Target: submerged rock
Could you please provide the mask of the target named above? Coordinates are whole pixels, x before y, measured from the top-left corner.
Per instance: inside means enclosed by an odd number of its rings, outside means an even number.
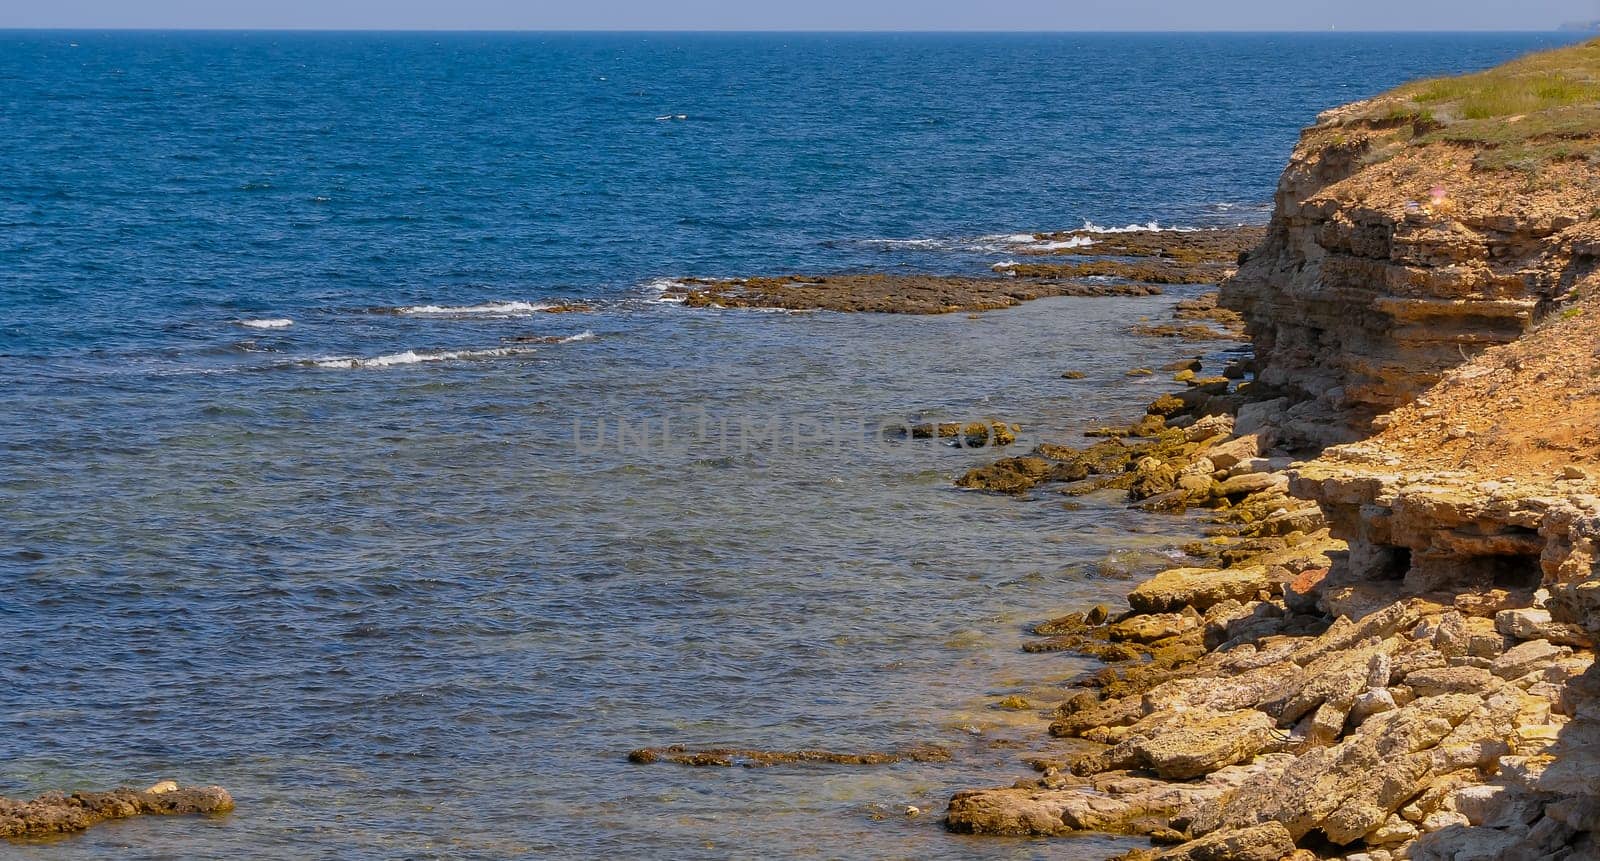
[[[1036,456],[1025,456],[1004,459],[993,464],[971,470],[958,479],[957,485],[963,488],[1011,494],[1023,493],[1044,481],[1073,481],[1086,478],[1089,473],[1087,465],[1060,463]]]
[[[909,429],[902,428],[891,432],[917,439],[945,439],[954,440],[963,448],[981,448],[986,446],[1003,447],[1013,444],[1021,428],[1017,425],[991,419],[978,421],[913,424]]]
[[[947,762],[951,755],[947,749],[934,745],[926,745],[895,752],[846,753],[817,750],[780,751],[728,748],[690,748],[680,744],[665,747],[636,749],[628,754],[628,760],[635,764],[667,763],[692,766],[742,767],[763,767],[785,764],[815,763],[841,765],[882,765],[906,761],[921,762]]]

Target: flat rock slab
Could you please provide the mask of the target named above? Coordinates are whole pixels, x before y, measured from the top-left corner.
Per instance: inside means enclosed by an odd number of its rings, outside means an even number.
[[[1140,613],[1158,613],[1173,612],[1187,606],[1202,612],[1214,605],[1229,599],[1243,601],[1253,600],[1259,591],[1268,590],[1275,584],[1264,566],[1235,569],[1178,568],[1166,571],[1136,587],[1129,595],[1130,606]]]
[[[1153,856],[1160,861],[1282,861],[1295,856],[1296,846],[1288,830],[1280,823],[1271,822],[1255,827],[1219,832],[1165,851]]]
[[[1554,644],[1546,640],[1540,639],[1522,642],[1494,660],[1490,667],[1490,672],[1503,679],[1515,679],[1556,662],[1572,654],[1571,648]]]
[[[1161,288],[1145,284],[1015,277],[979,277],[876,273],[872,274],[797,275],[718,280],[684,280],[667,289],[667,295],[679,297],[689,307],[753,308],[923,314],[988,311],[1011,307],[1034,299],[1056,296],[1159,296]]]

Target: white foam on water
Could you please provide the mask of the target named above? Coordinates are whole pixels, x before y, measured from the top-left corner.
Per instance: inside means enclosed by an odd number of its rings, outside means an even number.
[[[661,304],[676,305],[684,303],[687,297],[686,292],[667,292],[676,288],[688,289],[692,286],[687,282],[672,278],[661,278],[646,283],[642,285],[644,289],[654,292],[656,296],[648,300],[651,304]]]
[[[1093,238],[1086,236],[1074,236],[1067,240],[1039,242],[1028,246],[1028,250],[1041,251],[1048,251],[1087,247],[1097,244]]]
[[[294,321],[288,318],[269,318],[265,319],[244,320],[238,321],[238,325],[249,328],[260,329],[276,329],[287,328],[293,325]]]
[[[1255,212],[1266,211],[1270,212],[1274,205],[1269,202],[1216,202],[1207,205],[1206,208],[1211,211],[1222,212],[1246,211]]]
[[[538,351],[533,347],[500,347],[472,350],[447,350],[425,351],[409,350],[398,353],[380,355],[372,357],[332,356],[305,361],[300,364],[331,369],[378,369],[434,362],[457,361],[471,361],[528,355]],[[589,341],[597,337],[593,331],[586,330],[576,334],[555,339],[544,343],[565,344]]]
[[[959,242],[951,240],[926,238],[902,239],[878,238],[859,239],[861,244],[887,250],[902,249],[927,250],[936,250],[960,248]]]
[[[886,250],[910,250],[953,251],[985,254],[1027,252],[1041,252],[1090,246],[1096,241],[1090,236],[1075,236],[1062,240],[1045,240],[1032,233],[1014,233],[1010,234],[993,234],[962,238],[925,238],[897,239],[877,238],[858,240],[861,244]]]
[[[1083,226],[1080,230],[1087,233],[1110,234],[1142,232],[1197,232],[1203,229],[1195,227],[1179,227],[1173,226],[1163,227],[1156,221],[1151,221],[1145,224],[1132,224],[1121,227],[1106,227],[1095,224],[1091,221],[1085,221]]]
[[[371,357],[328,357],[310,360],[307,364],[322,368],[335,369],[377,369],[441,361],[474,360],[525,355],[535,352],[534,348],[516,347],[453,351],[427,351],[421,352],[413,350]]]
[[[478,316],[499,317],[522,316],[549,309],[556,306],[548,303],[533,303],[522,301],[506,301],[457,306],[437,305],[422,305],[398,308],[397,313],[410,316],[433,317],[473,317]]]

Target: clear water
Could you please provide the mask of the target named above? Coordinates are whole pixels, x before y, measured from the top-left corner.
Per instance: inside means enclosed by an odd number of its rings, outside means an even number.
[[[991,708],[1006,693],[1043,699],[1083,661],[1019,653],[1025,623],[1116,595],[1178,542],[1173,524],[1096,498],[1074,511],[1051,493],[1023,502],[955,491],[950,478],[991,455],[926,444],[883,445],[859,421],[998,415],[1025,425],[1024,445],[1132,414],[1163,385],[1122,371],[1173,359],[1183,347],[1124,336],[1139,316],[1162,317],[1176,298],[1052,299],[976,318],[696,312],[658,302],[652,281],[688,275],[863,269],[980,272],[1017,250],[1003,235],[1095,223],[1228,224],[1261,220],[1296,131],[1318,111],[1416,76],[1477,68],[1556,41],[1554,36],[709,36],[0,33],[0,652],[0,794],[175,778],[228,785],[240,809],[222,820],[135,820],[43,845],[0,845],[16,858],[1105,857],[1114,843],[973,840],[944,834],[936,817],[951,790],[1025,775],[1022,754],[1048,747],[1031,716]],[[676,743],[855,750],[940,742],[957,752],[951,764],[708,770],[626,764],[630,747]],[[779,422],[780,442],[698,433],[698,420]],[[562,298],[590,302],[590,313],[547,315],[526,307]],[[616,421],[657,428],[652,444],[615,439]]]

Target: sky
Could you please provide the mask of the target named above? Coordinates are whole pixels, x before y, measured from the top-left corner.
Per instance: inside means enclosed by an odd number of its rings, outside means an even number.
[[[151,0],[0,0],[0,28],[404,29],[447,30],[1320,30],[1549,30],[1566,21],[1600,19],[1600,0],[1340,0],[1332,3],[1296,0],[942,0],[567,0]]]

